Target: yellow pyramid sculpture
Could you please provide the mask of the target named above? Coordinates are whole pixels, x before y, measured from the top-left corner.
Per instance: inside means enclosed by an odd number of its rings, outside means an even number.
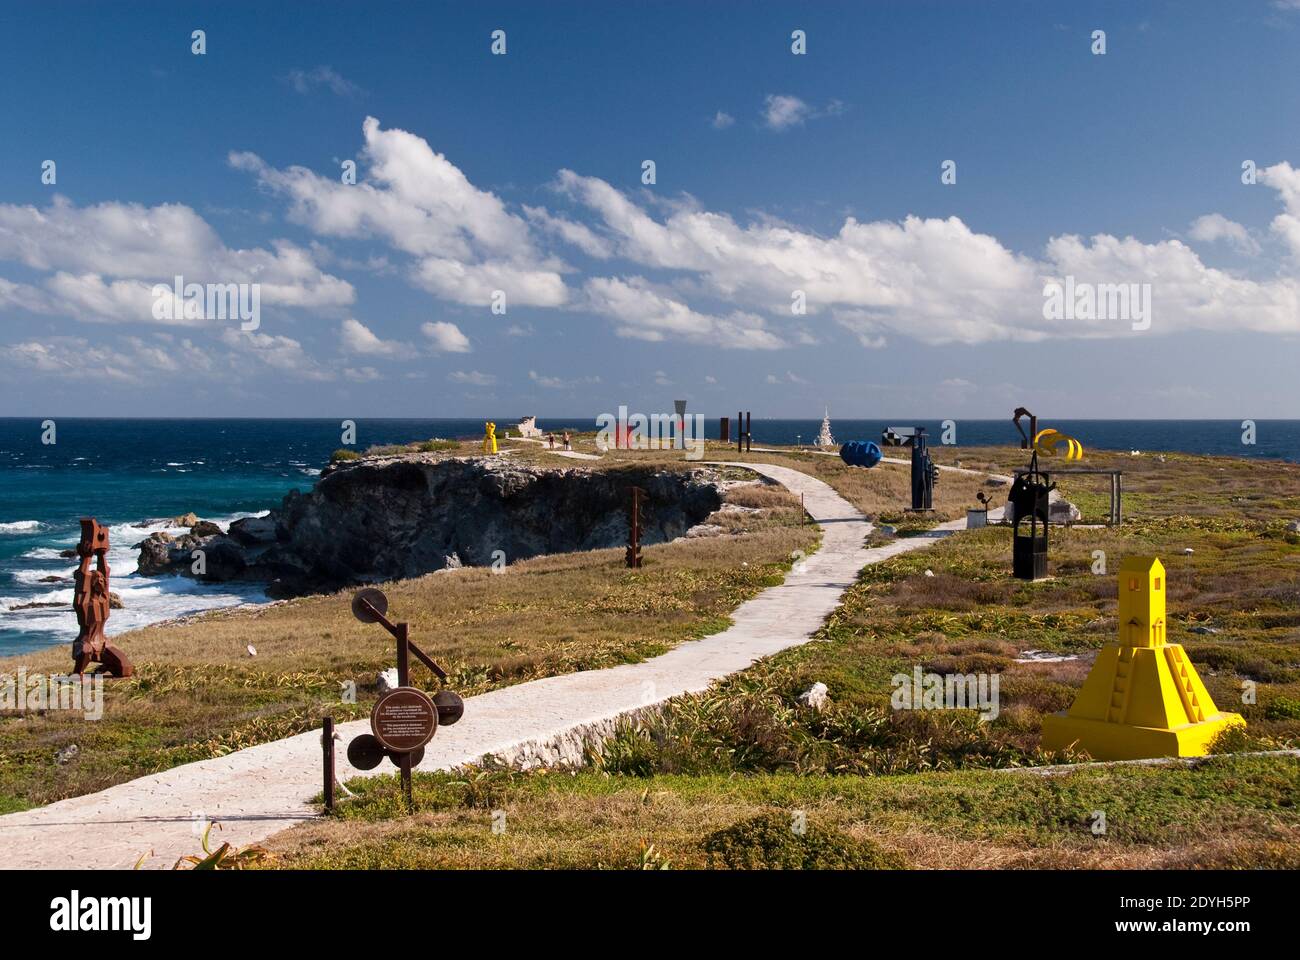
[[[1119,577],[1119,642],[1105,644],[1069,711],[1043,718],[1042,745],[1045,750],[1061,750],[1071,746],[1099,760],[1114,760],[1203,755],[1218,734],[1234,724],[1245,724],[1239,714],[1219,712],[1181,645],[1166,642],[1166,581],[1164,565],[1156,557],[1131,557],[1122,564]]]

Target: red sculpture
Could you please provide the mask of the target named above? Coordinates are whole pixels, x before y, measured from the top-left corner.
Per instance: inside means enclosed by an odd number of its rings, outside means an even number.
[[[103,634],[110,611],[110,570],[107,560],[109,545],[109,529],[90,518],[81,520],[82,535],[77,550],[81,562],[74,576],[74,608],[80,629],[72,650],[76,674],[83,675],[91,663],[101,664],[100,673],[106,676],[130,677],[134,669],[127,655]],[[92,557],[96,560],[96,569],[91,569]]]

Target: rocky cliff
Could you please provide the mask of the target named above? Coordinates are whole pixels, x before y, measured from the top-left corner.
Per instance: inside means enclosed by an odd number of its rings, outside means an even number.
[[[646,489],[642,543],[651,544],[677,538],[721,506],[715,475],[705,468],[688,471],[549,469],[513,464],[501,457],[441,460],[419,456],[345,463],[326,470],[309,494],[290,493],[270,516],[233,522],[228,533],[189,534],[178,538],[156,533],[140,545],[139,571],[143,574],[182,574],[215,581],[244,580],[265,581],[272,596],[291,596],[336,590],[354,584],[418,576],[451,566],[508,563],[542,554],[613,547],[627,543],[629,483]],[[200,569],[196,570],[195,550],[202,550]]]

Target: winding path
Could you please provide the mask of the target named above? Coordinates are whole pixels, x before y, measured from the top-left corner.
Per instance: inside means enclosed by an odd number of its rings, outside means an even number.
[[[491,756],[531,765],[579,757],[585,738],[610,733],[618,719],[683,694],[705,690],[713,682],[778,651],[807,642],[837,605],[863,566],[926,546],[964,526],[964,520],[942,524],[929,533],[873,548],[863,546],[872,524],[824,482],[785,466],[730,462],[773,479],[804,498],[805,509],[824,531],[821,549],[795,567],[780,586],[771,587],[734,610],[732,627],[644,662],[530,681],[467,699],[463,722],[440,730],[428,747],[420,770],[445,769]],[[198,852],[204,821],[217,820],[222,828],[213,838],[245,846],[320,814],[310,800],[322,787],[320,732],[311,732],[133,780],[96,793],[0,817],[0,868],[130,868],[145,854],[144,866],[167,868],[184,855]],[[394,772],[387,762],[367,774],[350,767],[342,748],[338,752],[338,779]],[[370,728],[368,719],[339,725],[342,745]]]

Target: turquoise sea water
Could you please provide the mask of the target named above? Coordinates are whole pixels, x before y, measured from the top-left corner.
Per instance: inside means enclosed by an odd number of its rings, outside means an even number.
[[[109,619],[109,634],[204,609],[264,599],[253,586],[201,585],[184,578],[144,578],[134,575],[137,543],[154,530],[169,529],[166,519],[189,511],[221,523],[274,508],[291,488],[307,489],[342,439],[339,420],[57,420],[56,444],[43,444],[40,419],[0,419],[0,657],[71,641],[77,630],[70,607],[13,610],[26,603],[71,603],[73,562],[58,553],[77,544],[80,516],[94,516],[111,526],[113,587],[126,605]],[[1163,450],[1300,460],[1300,421],[1257,421],[1257,444],[1242,445],[1241,421],[1054,421],[1042,423],[1076,435],[1091,449]],[[481,437],[484,420],[357,420],[357,447],[440,437]],[[752,423],[756,443],[811,443],[821,421],[759,418]],[[1008,444],[1018,439],[1010,420],[957,422],[958,445]],[[878,439],[883,426],[914,425],[912,420],[832,420],[836,440]],[[542,429],[595,429],[594,418],[539,419]],[[718,416],[707,417],[706,436],[717,437]],[[941,423],[923,421],[938,442]],[[504,427],[517,419],[503,416],[495,421]]]

